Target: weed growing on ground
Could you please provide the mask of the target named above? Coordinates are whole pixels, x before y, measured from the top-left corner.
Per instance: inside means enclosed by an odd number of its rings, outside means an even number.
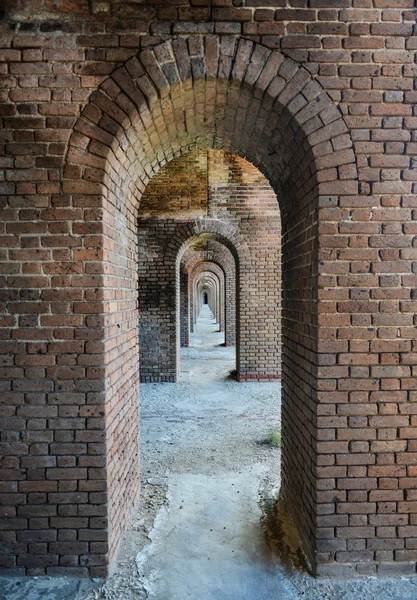
[[[280,427],[274,427],[271,432],[269,436],[269,443],[274,446],[278,448],[282,447],[281,446],[281,431]]]

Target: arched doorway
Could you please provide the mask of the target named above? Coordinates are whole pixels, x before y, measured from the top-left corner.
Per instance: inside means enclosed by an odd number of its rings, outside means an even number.
[[[265,177],[251,163],[232,154],[213,150],[187,154],[168,163],[154,176],[143,195],[144,206],[139,211],[139,235],[142,251],[139,258],[139,296],[141,360],[141,381],[174,381],[178,373],[178,361],[169,367],[170,355],[175,353],[174,306],[172,299],[175,250],[182,253],[179,260],[180,268],[175,284],[182,291],[186,309],[187,275],[182,268],[182,261],[192,261],[192,255],[218,260],[225,271],[227,297],[226,306],[226,345],[231,345],[237,340],[237,372],[240,380],[268,380],[280,377],[280,351],[281,255],[280,215],[276,196]],[[202,174],[206,176],[207,184],[199,182]],[[182,300],[177,294],[177,312]],[[237,303],[234,296],[237,282],[238,287]],[[184,249],[179,248],[180,240],[184,241]],[[198,182],[202,193],[194,189]],[[199,232],[191,240],[190,232]],[[163,355],[160,350],[162,346],[167,348]],[[197,319],[194,313],[191,324]],[[147,252],[146,248],[152,248],[152,253]],[[175,321],[178,328],[179,316]],[[238,301],[240,310],[235,308]]]
[[[268,61],[259,63],[256,57],[263,48],[246,41],[239,42],[207,38],[190,51],[181,40],[146,51],[113,74],[92,97],[76,129],[67,158],[70,164],[86,165],[75,181],[63,183],[67,193],[102,193],[101,184],[85,180],[90,170],[88,155],[97,164],[97,144],[110,143],[103,164],[112,165],[104,180],[106,188],[106,207],[103,218],[113,250],[109,255],[110,265],[118,255],[117,264],[130,260],[124,249],[136,237],[135,207],[153,169],[198,141],[200,147],[222,147],[247,156],[267,177],[279,196],[283,221],[284,347],[284,402],[291,403],[292,409],[284,426],[284,489],[296,510],[301,535],[313,563],[314,528],[311,519],[316,510],[314,495],[315,479],[310,477],[316,463],[315,404],[318,377],[315,355],[318,340],[317,315],[318,238],[317,219],[319,186],[322,194],[356,193],[355,170],[349,172],[346,165],[354,165],[354,158],[344,122],[339,111],[306,70],[274,51]],[[109,516],[113,524],[111,551],[115,550],[118,538],[124,526],[126,508],[133,500],[137,487],[134,476],[127,477],[127,471],[136,469],[136,460],[126,463],[125,445],[136,446],[136,429],[122,425],[116,412],[109,411],[106,422],[109,455],[108,470],[109,495],[112,499]],[[118,357],[104,359],[110,384],[105,392],[108,398],[123,398],[124,409],[133,416],[136,406],[133,365],[120,377],[127,352],[130,358],[135,347],[135,332],[128,325],[129,303],[134,308],[135,275],[125,278],[126,268],[121,264],[115,274],[122,285],[123,297],[111,296],[117,302],[119,330],[112,339],[119,348]],[[343,167],[339,180],[329,183],[318,182],[317,171],[329,168]],[[193,109],[183,126],[176,112],[183,110],[185,93],[191,93]],[[205,63],[205,77],[192,78],[192,65]],[[345,152],[335,152],[330,140],[344,137]],[[200,112],[197,97],[205,92],[212,101]],[[120,446],[112,436],[112,432],[121,429],[124,443]],[[79,136],[85,141],[87,153],[79,151]],[[164,110],[158,114],[161,94],[165,100]],[[126,150],[136,144],[138,149],[134,153]],[[116,490],[126,490],[121,496]]]
[[[219,302],[220,306],[219,322],[220,330],[225,332],[225,345],[236,345],[236,281],[235,262],[232,255],[225,246],[212,241],[211,245],[213,249],[209,251],[198,251],[192,248],[184,254],[181,264],[181,271],[183,275],[181,286],[182,299],[188,298],[190,306],[189,313],[189,333],[192,333],[196,319],[193,281],[207,268],[216,275],[219,281],[219,287],[222,292]],[[182,309],[181,314],[186,314]]]
[[[283,229],[283,377],[284,401],[283,462],[283,493],[291,507],[308,556],[315,570],[328,558],[317,553],[317,542],[323,534],[318,523],[319,509],[336,497],[346,503],[346,487],[336,487],[336,481],[323,470],[347,447],[347,442],[335,440],[335,422],[321,405],[339,402],[347,402],[343,389],[336,390],[335,375],[326,369],[338,352],[330,343],[337,338],[337,327],[346,322],[346,315],[325,316],[326,301],[331,302],[331,295],[319,294],[325,286],[323,277],[332,277],[326,248],[331,247],[332,227],[320,231],[321,223],[337,217],[325,210],[338,210],[339,196],[357,194],[355,161],[349,134],[339,109],[306,69],[287,57],[249,41],[212,36],[190,40],[180,39],[145,50],[111,75],[91,97],[70,139],[63,189],[73,210],[67,217],[73,227],[70,238],[74,261],[71,271],[55,283],[58,288],[82,290],[82,296],[74,302],[75,313],[83,316],[82,326],[77,329],[84,343],[78,357],[85,369],[85,378],[69,371],[64,390],[57,390],[56,403],[66,400],[82,412],[81,422],[74,422],[74,442],[93,444],[104,465],[101,469],[89,465],[88,479],[80,484],[74,475],[75,488],[70,501],[91,504],[91,518],[99,518],[110,550],[94,563],[106,565],[115,553],[138,489],[138,398],[137,279],[137,212],[142,194],[153,173],[172,158],[194,148],[219,148],[247,158],[264,174],[279,197]],[[340,542],[355,534],[348,529],[337,533]],[[81,554],[90,554],[93,532]],[[324,354],[330,355],[324,367],[318,357]],[[81,394],[70,399],[60,394]],[[61,499],[51,495],[51,505]],[[245,251],[237,242],[237,252]]]
[[[216,309],[213,313],[216,318],[219,325],[219,331],[225,331],[225,301],[226,293],[224,272],[214,263],[207,261],[197,265],[190,274],[189,281],[190,300],[193,304],[192,308],[193,318],[195,324],[195,315],[199,309],[198,294],[203,284],[210,289],[204,291],[202,299],[202,303],[207,304],[215,304],[212,308]],[[211,302],[209,302],[209,296],[210,290],[212,293],[210,297]]]

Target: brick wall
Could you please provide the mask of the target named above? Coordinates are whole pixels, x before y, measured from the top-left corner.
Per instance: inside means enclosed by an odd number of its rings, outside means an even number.
[[[205,152],[197,152],[185,155],[181,160],[177,160],[169,169],[161,169],[156,177],[147,187],[141,199],[140,210],[141,216],[153,216],[173,218],[179,215],[194,217],[207,215],[207,175],[208,171],[207,156]]]
[[[208,214],[231,224],[237,228],[248,245],[251,255],[251,263],[244,281],[239,281],[243,287],[244,302],[238,315],[240,331],[240,357],[247,364],[242,368],[238,366],[238,375],[241,380],[262,379],[267,380],[281,375],[280,319],[281,295],[281,227],[280,215],[276,196],[265,177],[251,164],[237,156],[211,151],[208,155]],[[242,356],[242,346],[250,348],[247,358]]]
[[[101,575],[115,551],[137,490],[137,214],[139,201],[153,173],[175,157],[196,150],[218,149],[240,155],[259,168],[275,190],[281,208],[283,247],[283,493],[291,508],[313,570],[319,574],[361,573],[415,574],[416,503],[415,476],[415,262],[416,48],[414,0],[281,0],[271,1],[204,5],[109,2],[5,0],[2,6],[0,69],[1,156],[0,291],[2,462],[0,561],[5,573]],[[244,259],[248,250],[235,239]]]
[[[187,272],[181,270],[180,275],[180,346],[185,347],[189,346],[190,336],[190,312],[190,308],[189,285],[189,277]]]

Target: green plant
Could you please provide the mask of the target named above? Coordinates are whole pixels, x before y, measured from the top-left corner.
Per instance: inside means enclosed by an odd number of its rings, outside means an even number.
[[[281,431],[280,427],[276,426],[272,430],[269,436],[269,443],[274,446],[278,448],[282,447],[281,446]]]

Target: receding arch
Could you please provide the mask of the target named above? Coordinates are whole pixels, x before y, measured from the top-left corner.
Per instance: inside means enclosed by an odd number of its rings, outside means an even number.
[[[193,281],[202,271],[209,270],[217,276],[222,296],[220,300],[219,315],[219,331],[225,331],[225,342],[230,334],[229,330],[233,324],[228,322],[228,318],[226,314],[229,302],[234,307],[236,301],[235,297],[236,287],[236,277],[235,272],[232,272],[233,262],[227,263],[219,259],[217,254],[212,260],[201,259],[197,256],[193,261],[189,260],[187,264],[183,264],[183,268],[188,271],[190,283],[189,285],[190,303],[193,308],[191,312],[192,318],[190,321],[191,331],[196,320],[195,307],[193,300],[194,293],[193,286]]]
[[[165,254],[165,261],[169,264],[174,256],[177,263],[180,263],[184,254],[193,242],[197,236],[206,236],[212,239],[219,241],[228,249],[234,257],[239,267],[246,268],[246,265],[250,265],[250,251],[245,240],[239,231],[226,222],[216,219],[204,217],[199,217],[183,226],[178,228],[174,236],[167,245],[167,250]]]
[[[210,289],[210,295],[205,303],[209,304],[218,325],[220,321],[220,295],[224,290],[221,289],[221,282],[216,273],[210,270],[205,270],[196,276],[193,283],[195,287],[195,297],[196,311],[199,312],[202,307],[202,290]]]
[[[230,268],[234,265],[225,263],[219,253],[212,250],[199,250],[191,248],[183,256],[180,267],[181,319],[181,346],[188,346],[189,342],[189,336],[193,331],[196,320],[193,281],[200,272],[207,269],[216,274],[219,281],[220,301],[218,319],[220,333],[225,331],[227,302],[235,304],[235,297],[232,297],[233,290],[235,293],[235,274],[230,273]],[[225,334],[225,338],[231,335],[229,331]],[[228,331],[230,328],[230,323],[228,323]]]
[[[228,295],[237,307],[230,307],[227,312],[229,334],[228,338],[229,346],[238,336],[235,317],[243,293],[238,298],[235,290],[239,287],[240,272],[244,273],[246,280],[250,269],[250,254],[246,242],[236,229],[221,221],[210,218],[197,218],[182,225],[175,221],[167,223],[162,228],[158,219],[141,218],[138,223],[139,228],[140,248],[144,245],[154,248],[150,254],[145,250],[139,261],[139,301],[140,376],[142,382],[175,382],[179,376],[180,364],[181,331],[185,328],[181,324],[180,312],[182,298],[180,291],[186,284],[186,274],[181,271],[182,259],[192,250],[195,243],[205,247],[209,241],[212,247],[208,252],[209,257],[217,246],[227,258],[222,267],[226,269]],[[189,304],[187,300],[183,306],[184,312],[189,312]],[[169,229],[173,232],[171,237],[166,236]]]
[[[289,442],[283,451],[283,491],[292,506],[306,552],[314,566],[317,510],[316,488],[317,440],[316,426],[318,379],[317,349],[321,331],[318,314],[319,236],[320,207],[337,206],[339,194],[357,194],[357,174],[351,139],[340,110],[305,67],[252,41],[233,37],[210,36],[169,41],[140,53],[114,72],[89,99],[69,141],[62,189],[73,207],[79,207],[91,227],[87,235],[85,225],[73,222],[73,236],[85,236],[81,246],[91,258],[80,262],[81,272],[71,275],[71,285],[89,289],[79,310],[91,311],[87,324],[104,345],[100,349],[104,387],[91,403],[107,407],[104,424],[107,500],[102,502],[109,519],[110,558],[114,555],[138,487],[137,448],[137,371],[127,366],[138,353],[136,287],[137,213],[142,193],[153,174],[171,159],[195,148],[220,148],[246,158],[264,174],[279,197],[283,225],[284,303],[284,397],[292,409],[284,414],[284,436]],[[97,385],[92,372],[91,386]],[[333,333],[328,326],[325,338]]]
[[[152,174],[174,157],[196,148],[221,148],[247,158],[266,176],[277,193],[289,191],[284,184],[301,165],[301,176],[292,183],[296,190],[310,191],[315,184],[321,183],[320,193],[355,193],[356,187],[348,182],[356,179],[355,163],[350,136],[340,111],[306,68],[292,60],[249,40],[214,36],[188,41],[184,39],[168,41],[152,49],[145,50],[118,69],[90,96],[89,103],[76,123],[67,154],[67,164],[82,166],[83,171],[68,179],[93,181],[104,185],[111,197],[115,188],[130,202],[133,193],[135,206]],[[317,171],[341,167],[348,164],[353,166],[351,173],[337,178],[339,183],[317,180]],[[194,75],[196,63],[200,66],[198,75]],[[71,184],[65,183],[69,193]],[[313,161],[318,162],[309,171]]]
[[[189,265],[198,268],[198,264],[207,264],[207,259],[217,265],[222,271],[228,293],[228,300],[234,303],[235,307],[229,307],[226,318],[229,336],[229,346],[232,340],[236,342],[237,348],[236,359],[238,372],[240,363],[240,331],[237,316],[240,310],[241,302],[245,302],[242,294],[237,293],[239,289],[244,289],[241,282],[246,277],[246,273],[250,271],[250,252],[247,244],[239,232],[226,223],[215,219],[199,218],[176,231],[175,238],[171,239],[167,246],[166,264],[173,264],[174,260],[177,283],[176,288],[177,316],[177,354],[176,363],[178,372],[179,366],[179,356],[180,340],[178,334],[181,318],[180,312],[181,300],[180,294],[181,286],[181,264],[188,251],[193,249],[194,244],[200,245],[207,242],[224,248],[226,255],[220,262],[212,248],[196,254],[197,261],[193,264],[192,258],[194,253],[190,254]],[[194,309],[194,291],[191,291],[192,305]],[[198,315],[194,313],[193,318],[195,323]]]
[[[197,310],[201,311],[203,304],[208,304],[217,322],[218,322],[218,309],[219,303],[220,283],[215,274],[209,271],[204,271],[195,280]]]

